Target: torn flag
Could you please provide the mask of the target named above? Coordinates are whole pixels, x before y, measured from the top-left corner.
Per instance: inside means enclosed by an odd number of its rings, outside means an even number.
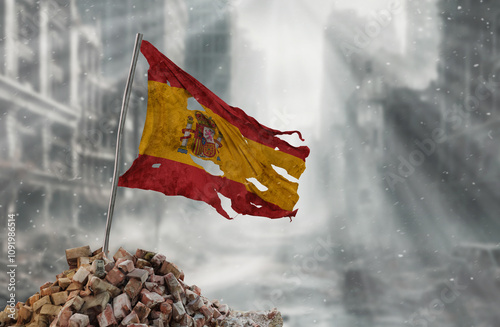
[[[228,105],[198,81],[177,66],[147,41],[142,41],[141,51],[149,63],[148,80],[148,99],[146,120],[139,148],[139,154],[128,171],[119,178],[118,186],[158,191],[168,195],[181,195],[191,199],[203,201],[214,207],[224,217],[231,219],[222,206],[218,193],[230,199],[232,209],[238,213],[272,218],[289,217],[295,216],[297,211],[294,207],[299,198],[297,193],[298,183],[282,176],[275,167],[283,168],[293,178],[298,179],[305,169],[305,161],[310,149],[306,146],[295,147],[276,136],[296,133],[303,140],[299,131],[279,131],[264,126],[238,108]],[[191,96],[202,106],[197,110],[188,109],[188,100]]]

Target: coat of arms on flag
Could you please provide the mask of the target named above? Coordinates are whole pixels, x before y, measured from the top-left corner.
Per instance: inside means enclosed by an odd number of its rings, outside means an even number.
[[[188,147],[192,150],[193,154],[201,158],[213,158],[217,153],[219,148],[222,147],[222,134],[218,129],[216,124],[211,117],[208,117],[200,111],[195,112],[196,121],[196,127],[193,129],[194,120],[192,116],[188,116],[186,128],[182,129],[184,135],[180,138],[181,142],[181,146],[177,151],[186,154],[188,153]],[[190,145],[188,145],[192,135],[194,139]],[[220,156],[216,159],[220,161]]]

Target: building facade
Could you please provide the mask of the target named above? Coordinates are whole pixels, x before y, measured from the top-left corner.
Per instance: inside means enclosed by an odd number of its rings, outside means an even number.
[[[61,218],[77,227],[80,223],[80,219],[85,213],[85,203],[94,202],[96,198],[108,197],[109,189],[101,187],[108,182],[110,172],[102,171],[94,167],[112,167],[114,146],[106,140],[108,136],[98,128],[98,118],[103,112],[103,93],[108,90],[108,85],[100,76],[100,56],[102,49],[99,31],[81,23],[74,1],[62,6],[58,1],[42,1],[38,4],[27,1],[7,1],[0,3],[2,34],[1,51],[6,58],[0,76],[0,100],[2,104],[0,120],[1,145],[0,150],[2,154],[0,176],[2,186],[1,207],[3,220],[9,212],[19,214],[18,228],[22,230],[34,224],[49,225]],[[102,205],[102,199],[96,203]]]

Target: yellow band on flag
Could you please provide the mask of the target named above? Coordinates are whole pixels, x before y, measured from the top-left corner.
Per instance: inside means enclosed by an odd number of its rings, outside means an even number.
[[[238,108],[229,106],[195,79],[183,71],[146,41],[142,42],[141,50],[149,62],[148,101],[146,121],[139,149],[139,156],[128,171],[120,177],[119,186],[156,190],[167,195],[181,195],[197,200],[205,201],[217,209],[219,213],[229,218],[226,212],[222,209],[218,193],[230,198],[234,210],[240,213],[276,218],[296,215],[294,207],[299,198],[297,191],[299,184],[282,176],[273,166],[285,169],[288,174],[298,179],[305,169],[305,159],[310,152],[306,146],[294,147],[276,136],[282,134],[300,133],[296,131],[284,132],[272,129],[262,125]],[[193,96],[204,109],[194,110],[188,107],[188,100]]]

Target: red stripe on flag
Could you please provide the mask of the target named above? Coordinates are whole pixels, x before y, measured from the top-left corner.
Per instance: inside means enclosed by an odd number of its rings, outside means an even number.
[[[244,136],[252,140],[273,148],[277,148],[281,151],[290,154],[303,160],[308,156],[310,151],[307,146],[294,147],[287,142],[275,136],[278,135],[290,135],[296,133],[303,142],[301,133],[298,131],[281,131],[269,128],[263,125],[239,108],[230,106],[198,81],[179,67],[155,48],[149,41],[142,40],[141,51],[146,58],[150,66],[148,73],[148,79],[154,81],[165,83],[169,82],[171,86],[186,89],[197,101],[228,121],[228,122],[237,127]]]
[[[222,207],[218,192],[230,199],[232,208],[238,213],[272,218],[293,217],[297,214],[297,210],[291,211],[284,210],[274,204],[264,201],[255,194],[248,191],[243,184],[231,180],[224,177],[210,175],[205,170],[189,165],[167,159],[144,155],[139,155],[127,172],[119,178],[118,186],[122,187],[135,188],[158,191],[167,195],[181,195],[194,200],[207,202],[226,218],[231,219]]]

